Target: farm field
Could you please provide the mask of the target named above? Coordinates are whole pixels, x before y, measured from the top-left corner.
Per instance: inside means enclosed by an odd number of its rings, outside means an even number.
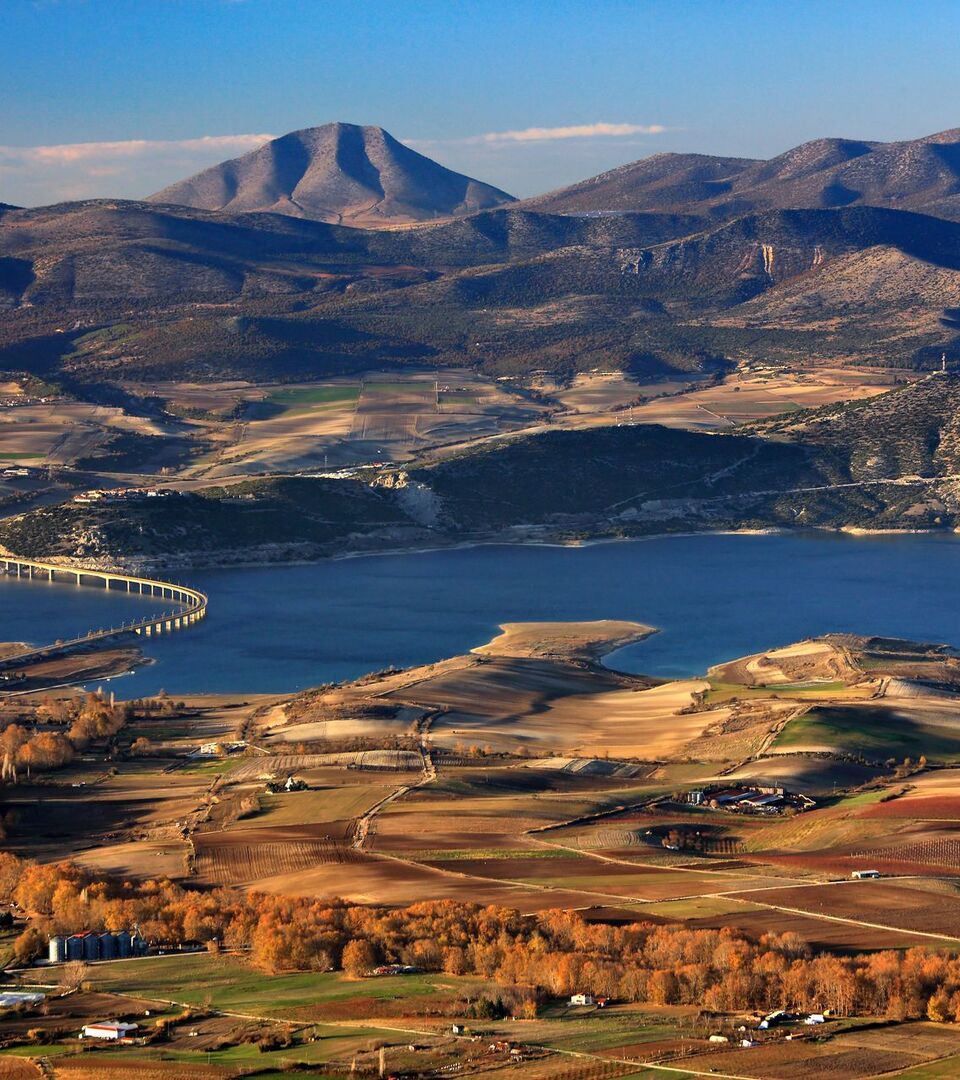
[[[818,706],[793,720],[779,733],[770,748],[771,753],[822,752],[864,756],[874,758],[925,756],[929,759],[950,762],[960,759],[960,715],[957,710],[927,702],[900,701],[882,703],[831,705]]]
[[[439,379],[435,371],[415,371],[370,373],[357,377],[339,377],[316,383],[273,385],[230,384],[217,388],[167,386],[162,391],[182,408],[209,412],[206,422],[217,445],[194,463],[184,477],[201,476],[206,480],[264,473],[333,469],[377,462],[408,460],[423,449],[461,443],[526,427],[547,410],[526,400],[501,385],[469,371],[445,370]]]
[[[664,1075],[662,1065],[673,1075],[713,1075],[774,1080],[808,1075],[858,1079],[905,1067],[918,1077],[943,1075],[960,1048],[960,1034],[950,1025],[915,1022],[863,1025],[853,1021],[828,1024],[815,1039],[767,1039],[745,1051],[707,1041],[719,1020],[703,1020],[692,1006],[613,1005],[601,1011],[555,1003],[535,1019],[467,1020],[459,1037],[451,1034],[450,1020],[472,1000],[496,988],[487,980],[438,973],[355,980],[336,973],[259,974],[236,958],[198,955],[99,965],[91,989],[76,997],[71,1015],[85,1015],[108,1002],[119,1012],[126,1006],[142,1017],[144,1005],[173,1022],[167,1042],[145,1047],[96,1047],[81,1055],[67,1037],[42,1048],[46,1076],[154,1076],[235,1076],[256,1065],[258,1076],[299,1063],[299,1072],[329,1066],[334,1074],[376,1065],[378,1052],[395,1069],[432,1065],[477,1076],[497,1075],[506,1065],[524,1080],[593,1080]],[[14,1069],[33,1065],[28,1056],[38,1050],[27,1045],[0,1057]],[[278,1049],[243,1039],[252,1030],[287,1042]],[[203,1010],[179,1021],[177,1008],[161,1004],[169,1001]],[[500,1046],[523,1047],[519,1060],[508,1060]]]
[[[632,413],[633,421],[641,423],[655,423],[696,430],[725,430],[753,420],[762,419],[785,412],[848,400],[861,400],[884,392],[894,387],[897,378],[911,377],[909,373],[840,367],[819,367],[800,373],[775,371],[755,372],[744,371],[728,376],[720,383],[674,396],[655,397],[635,407]]]
[[[204,952],[174,957],[162,957],[97,966],[91,979],[97,991],[119,991],[144,998],[169,999],[197,1005],[208,995],[214,1007],[235,1012],[266,1013],[282,1017],[295,1016],[301,1019],[322,1019],[322,1009],[358,999],[403,1002],[410,998],[425,998],[473,988],[478,984],[475,978],[433,974],[386,977],[374,979],[353,979],[340,972],[309,972],[292,974],[268,975],[253,970],[238,957],[212,957]]]
[[[742,895],[751,901],[869,923],[891,925],[943,937],[956,936],[960,925],[960,888],[956,880],[925,879],[921,880],[898,879],[894,881],[842,881],[834,884],[759,891]]]
[[[765,892],[820,883],[868,862],[885,845],[908,844],[911,858],[943,863],[953,857],[950,837],[929,831],[917,836],[915,819],[905,815],[891,837],[897,804],[915,781],[931,783],[938,772],[923,772],[895,789],[889,766],[851,761],[849,751],[775,745],[784,733],[825,709],[855,709],[867,728],[872,709],[928,709],[925,699],[862,702],[863,686],[879,687],[882,673],[857,646],[807,643],[721,666],[731,697],[721,706],[709,705],[709,682],[693,680],[650,686],[650,680],[610,672],[595,663],[602,651],[650,631],[636,624],[512,624],[474,654],[247,707],[266,754],[188,765],[178,782],[216,787],[215,802],[190,826],[194,874],[204,883],[320,896],[345,895],[362,902],[406,903],[438,896],[508,902],[530,911],[578,898],[629,904],[651,916],[693,920],[699,925],[760,925],[776,908]],[[683,805],[683,792],[698,785],[717,785],[721,772],[728,782],[781,785],[814,798],[813,808],[797,816],[769,818]],[[894,919],[890,932],[827,920],[815,909],[792,916],[807,937],[833,947],[865,947],[874,939],[891,946],[917,940],[917,925]],[[299,776],[310,790],[269,795],[264,789],[268,777]],[[136,849],[121,845],[103,862],[131,867]],[[670,851],[674,833],[695,847]],[[400,738],[407,749],[373,749]],[[746,683],[754,697],[735,700]],[[352,739],[371,749],[344,749]]]
[[[0,407],[0,461],[28,464],[72,465],[79,459],[94,456],[114,437],[125,435],[157,438],[153,459],[159,462],[177,455],[177,447],[185,435],[172,424],[163,424],[142,417],[130,416],[119,408],[67,401],[53,403]],[[148,454],[143,460],[143,471],[150,471],[154,464]]]
[[[875,950],[960,949],[960,778],[957,768],[866,748],[888,730],[907,748],[901,714],[922,719],[928,730],[950,730],[952,699],[924,694],[885,696],[885,687],[936,664],[940,681],[950,682],[960,661],[926,651],[892,650],[889,665],[861,639],[808,642],[732,661],[716,669],[727,696],[715,704],[708,679],[661,683],[603,668],[603,652],[651,632],[639,623],[511,624],[473,653],[405,671],[393,670],[291,696],[197,697],[139,712],[120,733],[106,762],[98,746],[45,779],[6,788],[1,809],[8,848],[132,882],[176,881],[212,898],[221,887],[265,899],[403,907],[434,901],[488,905],[525,915],[577,908],[594,923],[744,934],[758,942],[773,932],[840,959]],[[175,1028],[168,1044],[97,1053],[102,1075],[166,1067],[219,1070],[226,1077],[252,1065],[283,1068],[284,1049],[251,1049],[236,1024],[284,1025],[304,1069],[347,1069],[353,1056],[372,1063],[382,1040],[397,1064],[453,1066],[471,1044],[451,1036],[448,1018],[491,989],[483,979],[443,971],[358,979],[331,970],[266,975],[223,950],[92,966],[91,990],[190,1005],[204,1014]],[[748,1077],[861,1076],[857,1069],[904,1070],[960,1054],[952,1028],[909,1023],[860,1032],[838,1024],[819,1041],[771,1042],[745,1050],[707,1042],[710,1022],[681,1010],[657,1015],[618,1005],[600,1019],[556,1002],[540,1008],[534,1021],[489,1018],[482,1031],[539,1047],[517,1072],[529,1080],[612,1080],[660,1063],[682,1069],[682,1053],[696,1052],[697,1071]],[[744,811],[715,797],[756,786],[805,797],[782,812]],[[65,1043],[49,1056],[81,1078],[90,1060]],[[837,718],[829,745],[802,735],[825,715]],[[484,1058],[469,1071],[493,1079],[503,1066]],[[850,872],[872,866],[885,875],[880,881],[852,881]],[[234,749],[198,756],[204,742]]]

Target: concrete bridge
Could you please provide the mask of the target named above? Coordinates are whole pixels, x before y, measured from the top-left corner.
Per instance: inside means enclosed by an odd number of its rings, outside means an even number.
[[[0,571],[10,576],[32,580],[69,581],[78,586],[96,586],[167,599],[178,605],[176,609],[104,629],[93,630],[79,637],[63,640],[0,661],[0,669],[127,634],[154,636],[185,628],[205,617],[209,600],[204,593],[186,586],[140,576],[43,562],[11,556],[0,555]]]

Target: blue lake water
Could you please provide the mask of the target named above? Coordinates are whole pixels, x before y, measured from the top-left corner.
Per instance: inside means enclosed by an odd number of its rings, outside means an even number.
[[[696,674],[722,660],[829,631],[881,634],[960,645],[960,538],[951,535],[851,536],[819,533],[782,535],[709,535],[664,538],[580,547],[495,546],[337,560],[306,566],[205,570],[180,575],[210,595],[209,618],[189,630],[143,643],[155,663],[114,683],[123,697],[157,692],[284,692],[351,677],[390,665],[407,666],[461,653],[490,639],[501,622],[535,620],[632,619],[659,627],[661,633],[613,654],[606,662],[620,669],[666,677]],[[89,588],[0,579],[0,640],[47,641],[150,610],[150,600]]]

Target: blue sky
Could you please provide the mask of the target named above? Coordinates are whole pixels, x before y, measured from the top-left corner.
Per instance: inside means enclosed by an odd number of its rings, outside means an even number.
[[[660,150],[688,150],[765,158],[821,134],[880,139],[908,138],[960,125],[960,68],[954,55],[960,35],[960,1],[843,0],[770,3],[751,0],[543,0],[0,0],[0,200],[29,205],[91,195],[140,196],[225,157],[244,152],[263,137],[333,120],[379,124],[436,159],[523,196],[555,187]]]

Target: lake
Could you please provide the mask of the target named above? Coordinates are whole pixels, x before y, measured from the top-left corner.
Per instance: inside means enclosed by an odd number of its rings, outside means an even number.
[[[942,534],[856,537],[841,534],[813,533],[781,535],[697,535],[571,547],[491,546],[334,560],[312,565],[195,571],[179,576],[210,595],[209,618],[191,629],[143,643],[155,663],[114,683],[122,697],[167,692],[284,692],[351,677],[391,665],[408,666],[458,654],[491,639],[501,621],[630,619],[660,627],[660,633],[609,656],[610,666],[663,677],[696,675],[715,662],[834,630],[960,644],[960,538]],[[122,593],[0,578],[0,639],[44,642],[151,610],[149,600]]]

